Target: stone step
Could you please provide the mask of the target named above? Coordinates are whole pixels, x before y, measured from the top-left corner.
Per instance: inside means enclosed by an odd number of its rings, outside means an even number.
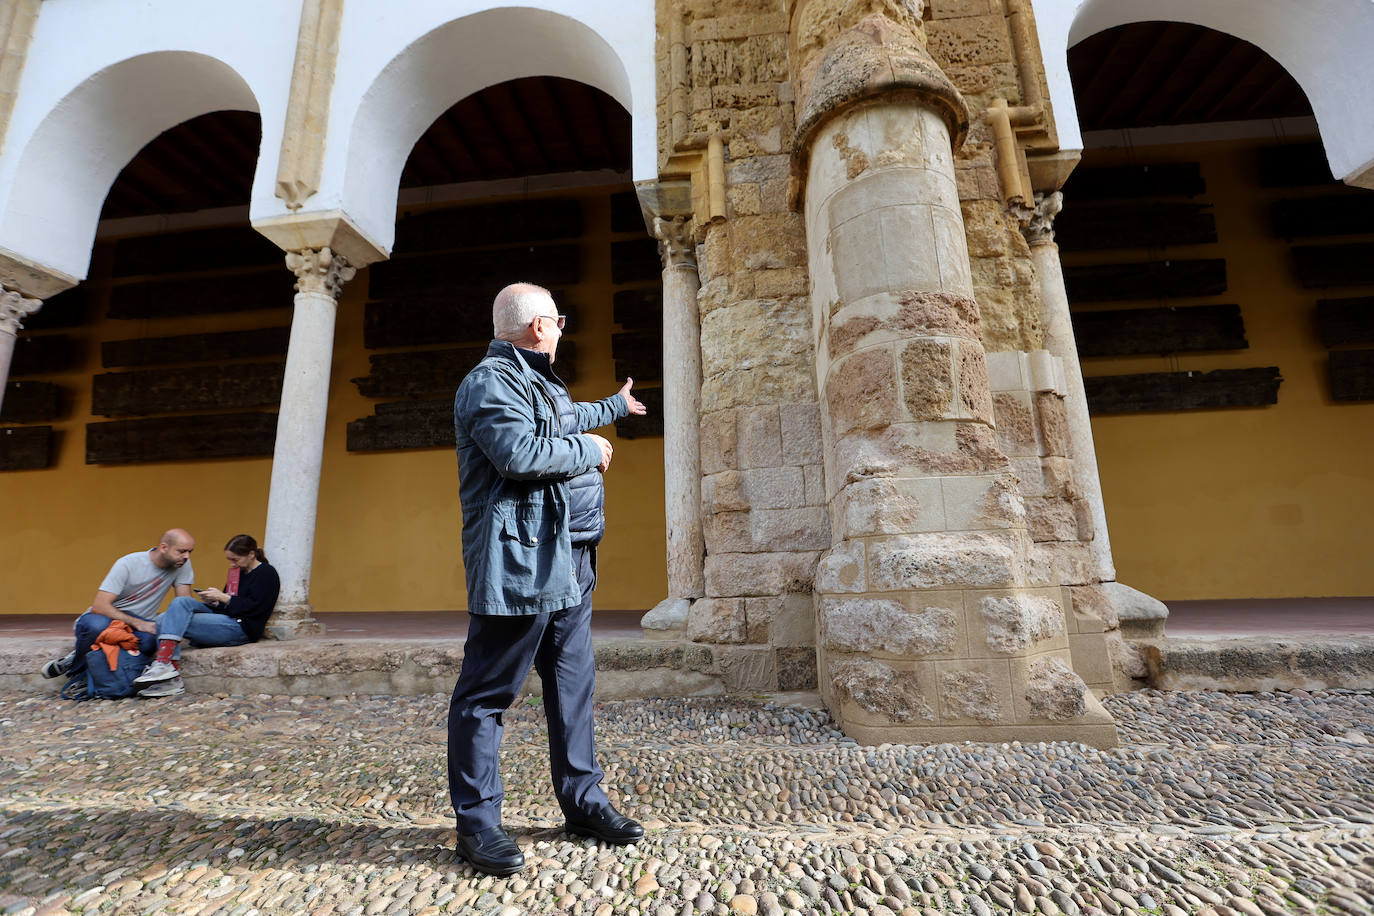
[[[371,695],[418,695],[451,692],[462,664],[463,639],[330,639],[326,637],[282,642],[269,640],[235,648],[201,649],[185,651],[182,666],[188,693],[247,695],[256,694],[316,696]],[[609,638],[593,640],[597,669],[596,696],[601,699],[625,699],[658,696],[703,696],[725,692],[711,647],[676,641]],[[71,640],[51,637],[9,638],[0,648],[0,690],[59,689],[64,679],[44,679],[38,672],[43,663],[70,650]],[[542,691],[537,675],[531,674],[524,692],[537,694]]]
[[[1150,643],[1138,643],[1146,660],[1150,686],[1168,690],[1202,689],[1247,692],[1282,690],[1374,689],[1374,636],[1265,636],[1223,639],[1203,637],[1164,638]]]

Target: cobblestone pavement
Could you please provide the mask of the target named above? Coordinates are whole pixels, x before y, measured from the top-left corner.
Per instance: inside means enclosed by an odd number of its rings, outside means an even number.
[[[841,736],[821,710],[724,699],[607,702],[599,710],[599,738],[611,796],[651,829],[645,842],[620,849],[568,838],[549,794],[542,717],[535,700],[508,715],[504,759],[507,825],[519,832],[529,863],[522,874],[503,880],[478,875],[452,857],[454,837],[444,781],[445,698],[182,697],[171,700],[73,704],[31,694],[0,694],[0,913],[339,914],[423,913],[748,914],[1168,914],[1374,913],[1374,695],[1355,692],[1237,695],[1144,691],[1106,701],[1120,722],[1123,746],[1106,752],[1068,743],[859,747]]]

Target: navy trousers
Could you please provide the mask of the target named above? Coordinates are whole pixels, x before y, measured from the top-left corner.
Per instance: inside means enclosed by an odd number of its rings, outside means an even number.
[[[554,792],[565,814],[592,814],[611,804],[600,785],[604,774],[595,759],[592,704],[595,673],[590,628],[593,588],[595,584],[594,548],[573,548],[573,558],[581,591],[581,604],[550,613],[514,616],[471,615],[462,668],[451,700],[448,722],[448,763],[450,792],[460,834],[471,834],[501,823],[503,788],[497,764],[505,711],[512,705],[532,665],[542,680],[544,709],[548,726],[550,766]]]

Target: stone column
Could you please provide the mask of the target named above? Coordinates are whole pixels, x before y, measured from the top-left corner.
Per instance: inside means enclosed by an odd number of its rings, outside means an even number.
[[[24,297],[19,291],[0,285],[0,408],[2,408],[13,352],[16,342],[17,333],[22,327],[22,320],[41,309],[42,300]]]
[[[1116,744],[1115,724],[1072,668],[1065,623],[1067,596],[1043,564],[1034,564],[1018,482],[994,435],[992,398],[955,175],[953,150],[961,144],[969,115],[963,99],[925,50],[919,22],[897,22],[880,13],[868,16],[824,43],[818,63],[803,61],[796,148],[805,209],[832,548],[822,557],[816,575],[819,681],[823,697],[845,732],[865,743],[1074,739],[1104,747]]]
[[[668,596],[645,616],[643,624],[647,635],[677,635],[685,626],[691,601],[704,595],[703,576],[704,547],[701,508],[701,468],[699,438],[702,373],[700,331],[697,297],[700,287],[690,216],[655,217],[654,228],[663,261],[663,407]]]
[[[312,618],[309,590],[337,301],[343,284],[353,277],[355,269],[328,248],[288,252],[285,263],[297,275],[296,294],[274,452],[264,548],[280,574],[281,592],[266,631],[276,639],[285,639],[322,634],[323,626]]]
[[[1062,208],[1062,194],[1056,191],[1048,195],[1037,195],[1035,214],[1024,231],[1039,281],[1043,308],[1045,349],[1062,360],[1066,382],[1065,402],[1075,483],[1090,509],[1094,533],[1090,548],[1096,575],[1099,581],[1110,582],[1117,579],[1109,541],[1104,504],[1081,366],[1072,327],[1069,305],[1058,247],[1054,240],[1053,221]]]

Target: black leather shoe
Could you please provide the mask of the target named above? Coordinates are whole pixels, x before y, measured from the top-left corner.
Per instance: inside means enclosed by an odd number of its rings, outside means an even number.
[[[525,859],[517,844],[499,824],[473,834],[458,834],[457,853],[479,871],[496,876],[507,876],[522,870],[525,864]]]
[[[566,831],[572,834],[592,837],[613,845],[624,845],[636,842],[644,837],[645,832],[642,825],[612,808],[608,807],[599,811],[567,817],[565,827]]]

